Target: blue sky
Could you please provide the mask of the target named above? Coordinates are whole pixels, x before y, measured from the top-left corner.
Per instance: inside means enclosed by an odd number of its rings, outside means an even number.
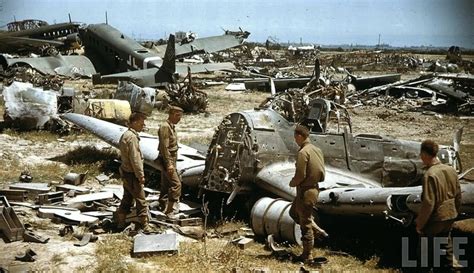
[[[73,20],[88,23],[96,23],[105,22],[105,12],[108,12],[108,22],[128,35],[138,39],[156,39],[166,37],[170,32],[191,30],[197,33],[199,37],[222,34],[222,29],[236,29],[240,27],[252,33],[249,40],[254,41],[265,41],[268,36],[276,37],[280,42],[299,42],[300,38],[305,42],[321,44],[376,44],[381,33],[381,41],[395,46],[414,45],[427,45],[442,46],[459,45],[465,47],[474,48],[474,0],[354,0],[350,1],[324,0],[235,1],[223,0],[106,0],[0,0],[0,26],[12,21],[14,17],[18,20],[35,18],[45,20],[50,23],[67,21],[69,12]]]

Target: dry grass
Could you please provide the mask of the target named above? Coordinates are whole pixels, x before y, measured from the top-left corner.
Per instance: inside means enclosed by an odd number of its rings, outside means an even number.
[[[224,238],[209,238],[205,241],[184,241],[179,244],[179,253],[174,255],[170,254],[163,254],[151,255],[140,258],[130,258],[134,240],[120,233],[103,237],[97,244],[96,255],[98,263],[90,268],[97,272],[164,272],[253,272],[261,270],[282,271],[298,271],[301,265],[287,260],[278,260],[265,248],[264,244],[256,242],[244,250],[230,243],[230,237]],[[328,250],[315,248],[312,256],[325,256],[329,262],[322,267],[325,271],[366,272],[377,270],[378,257],[374,257],[366,262],[361,261],[353,257],[345,257],[332,254]],[[242,227],[243,223],[235,222],[226,222],[222,225],[215,228],[222,230]],[[300,254],[302,250],[298,245],[289,249],[295,254]]]
[[[55,141],[59,138],[58,135],[48,131],[19,131],[11,129],[5,129],[3,133],[13,137],[19,138],[23,140],[38,142],[51,142]]]
[[[133,244],[131,238],[130,238],[123,234],[115,234],[102,237],[97,243],[96,252],[95,251],[97,262],[94,269],[95,272],[129,272],[131,268],[129,268],[131,264],[126,260],[130,255]]]

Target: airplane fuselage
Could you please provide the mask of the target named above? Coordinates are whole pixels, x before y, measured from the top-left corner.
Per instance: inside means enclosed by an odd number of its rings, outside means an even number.
[[[118,30],[110,25],[104,24],[92,24],[80,32],[81,38],[87,52],[101,57],[101,61],[105,63],[108,71],[102,71],[105,73],[114,73],[130,71],[151,68],[159,68],[163,61],[156,53],[152,52]]]

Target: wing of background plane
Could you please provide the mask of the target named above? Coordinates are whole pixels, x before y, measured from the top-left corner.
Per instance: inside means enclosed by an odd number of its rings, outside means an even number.
[[[94,66],[88,58],[82,55],[74,55],[68,56],[56,55],[58,56],[53,56],[33,58],[7,58],[3,56],[0,56],[0,63],[2,63],[9,67],[13,65],[27,65],[33,68],[43,74],[57,75],[56,74],[69,76],[80,75],[90,77],[96,73]]]
[[[235,47],[241,45],[245,39],[241,37],[233,35],[221,35],[219,36],[215,36],[196,39],[192,42],[180,44],[181,43],[176,43],[176,57],[179,58],[188,56],[196,54],[209,53],[217,52],[223,50]],[[159,54],[164,54],[166,49],[166,45],[161,45],[155,47]]]
[[[2,52],[7,50],[3,49],[17,47],[15,48],[30,47],[38,47],[46,45],[61,46],[65,44],[61,41],[49,40],[37,39],[24,37],[20,37],[8,36],[8,35],[4,37],[0,37],[0,49]]]
[[[118,148],[120,139],[122,135],[128,128],[115,124],[80,114],[68,113],[61,116],[65,119],[92,133],[111,145]],[[204,169],[205,161],[205,157],[195,149],[179,143],[177,168],[178,172],[182,177],[183,181],[186,185],[197,187],[201,175]],[[143,154],[145,163],[155,169],[161,169],[161,166],[155,160],[158,155],[157,147],[159,142],[157,137],[148,134],[140,133],[140,147]]]
[[[150,68],[148,69],[138,70],[107,75],[100,76],[100,79],[94,79],[94,83],[99,80],[102,83],[114,83],[120,80],[129,80],[142,87],[152,87],[160,85],[160,82],[155,79],[155,75],[159,72],[159,68]],[[181,77],[185,77],[188,73],[187,68],[190,67],[191,69],[191,73],[196,73],[216,71],[228,71],[237,69],[233,64],[228,62],[222,63],[211,63],[205,64],[185,65],[177,63],[176,66],[176,71]]]

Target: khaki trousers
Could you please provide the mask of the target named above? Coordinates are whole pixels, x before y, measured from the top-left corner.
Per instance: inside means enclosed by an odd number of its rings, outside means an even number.
[[[130,212],[130,209],[133,205],[133,201],[135,201],[137,210],[137,214],[138,218],[144,221],[148,218],[148,206],[143,188],[140,184],[138,180],[133,173],[121,172],[123,184],[124,193],[120,205],[118,209],[118,213],[127,214]]]
[[[313,242],[315,234],[314,234],[312,226],[313,221],[313,209],[316,205],[319,193],[318,189],[314,188],[310,188],[305,190],[297,189],[297,195],[292,204],[290,208],[289,214],[295,222],[299,224],[301,229],[302,237],[302,242]]]

